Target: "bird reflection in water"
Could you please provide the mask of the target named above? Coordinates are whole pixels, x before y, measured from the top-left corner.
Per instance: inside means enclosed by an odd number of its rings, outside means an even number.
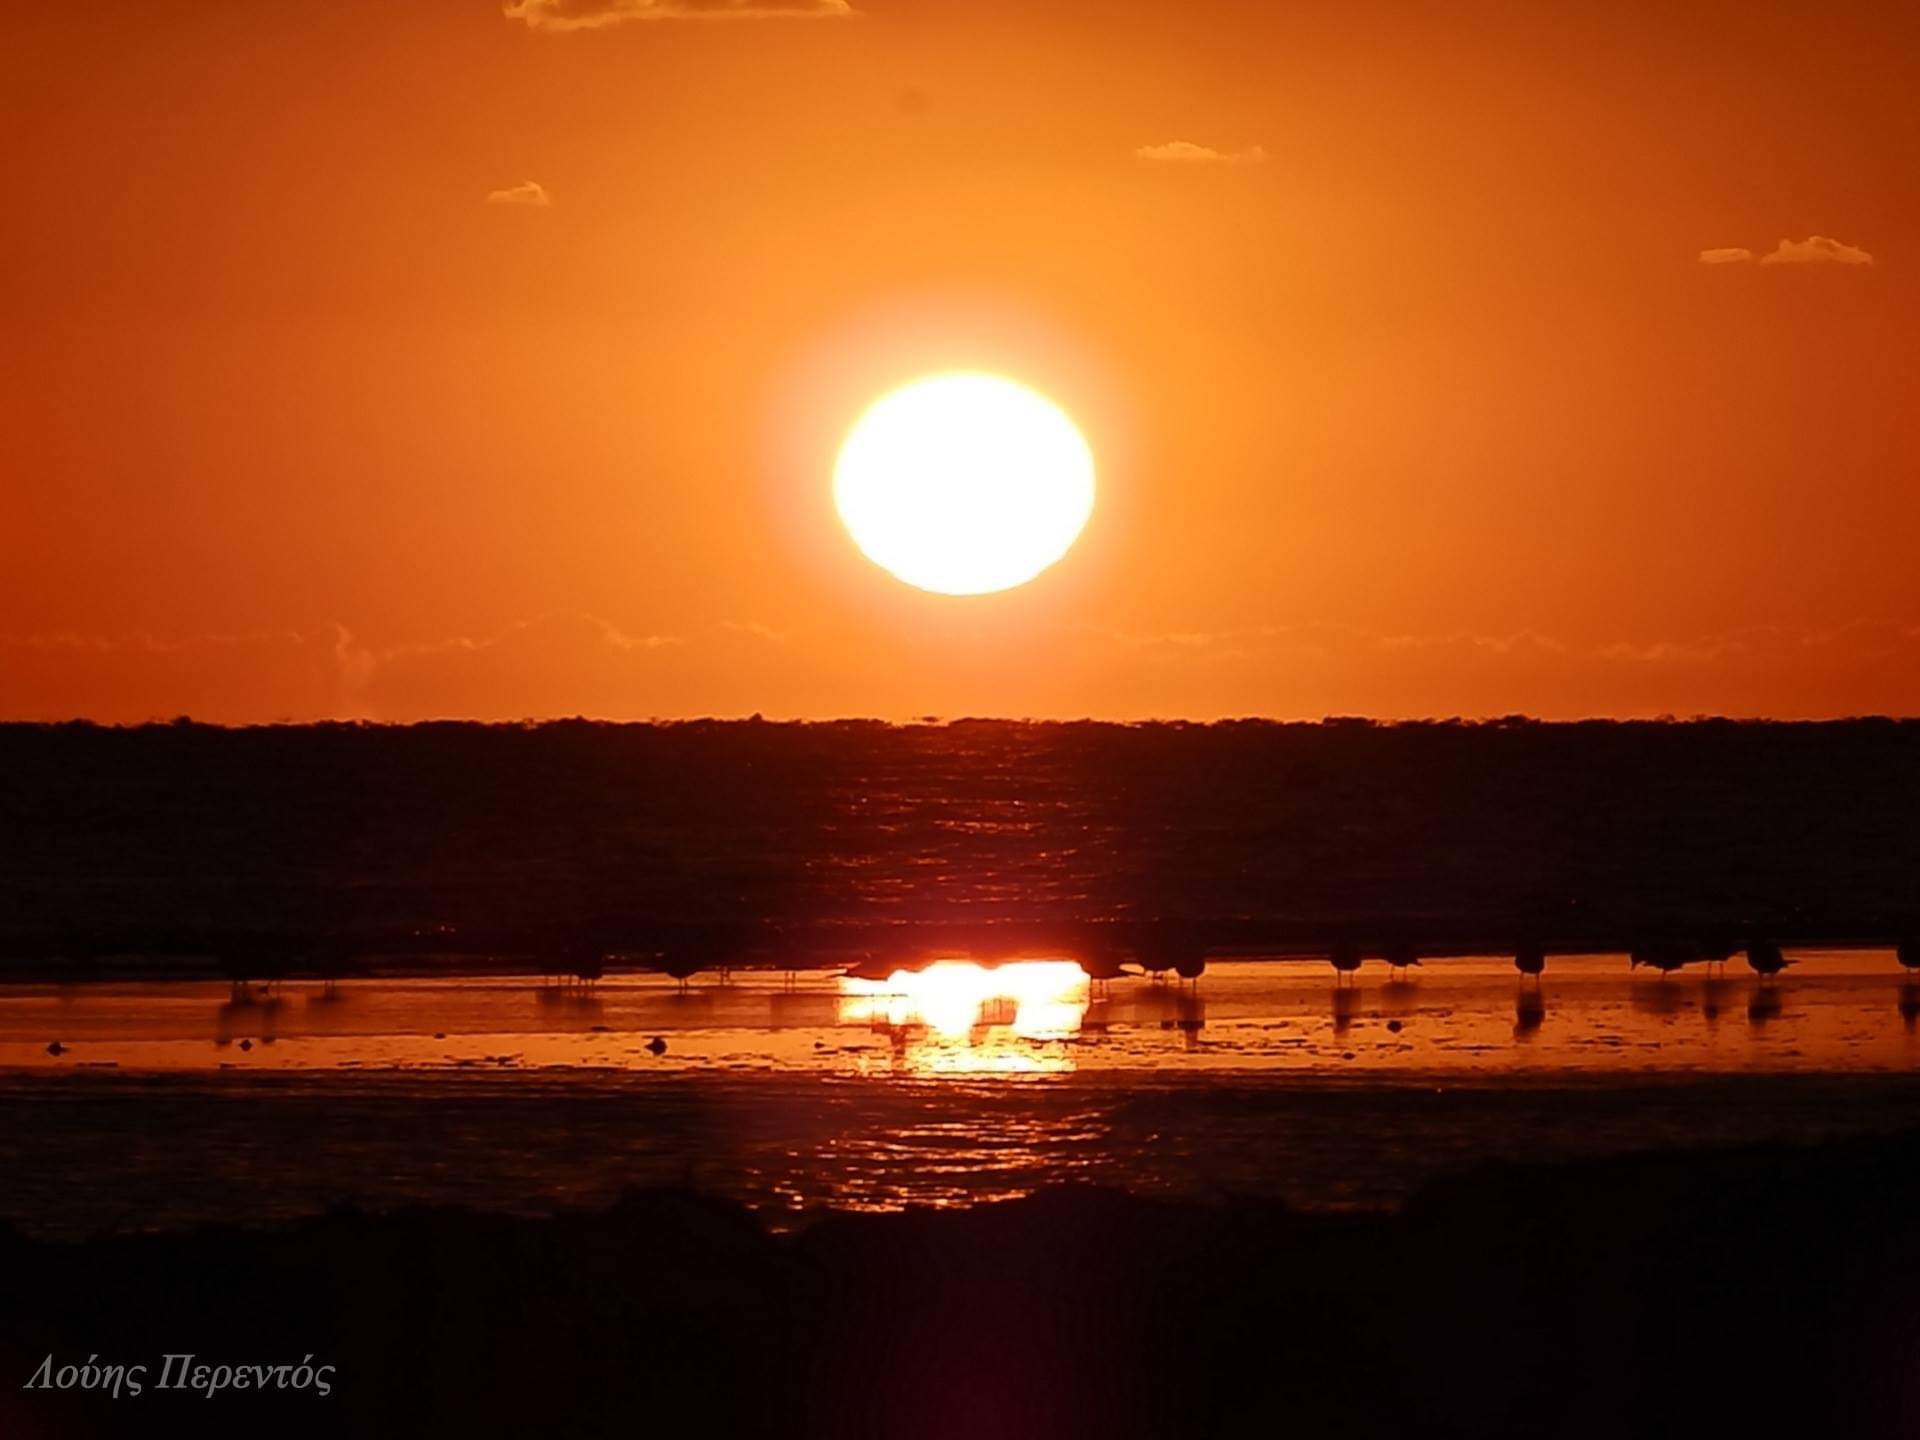
[[[1730,986],[1730,982],[1710,975],[1703,983],[1701,1005],[1703,1018],[1710,1027],[1716,1023],[1723,1008]]]
[[[583,989],[543,987],[535,991],[538,1008],[544,1013],[543,1020],[547,1023],[570,1029],[601,1021],[604,1016],[604,1004],[593,992]]]
[[[1544,1020],[1546,1011],[1543,992],[1539,987],[1522,984],[1516,991],[1515,1004],[1515,1018],[1513,1032],[1516,1038],[1523,1039],[1530,1037],[1538,1031]]]
[[[896,1066],[925,1073],[1008,1073],[1062,1071],[1074,1068],[1070,1055],[1052,1043],[1077,1037],[1089,1004],[1088,975],[1073,961],[1044,960],[1020,961],[989,967],[962,960],[941,960],[923,968],[893,970],[884,980],[851,974],[840,977],[840,1018],[843,1023],[864,1023],[887,1037]]]
[[[1754,985],[1750,996],[1747,1012],[1749,1023],[1757,1028],[1769,1021],[1779,1017],[1782,1012],[1782,1000],[1779,988],[1763,981]]]
[[[1910,980],[1902,983],[1898,1005],[1898,1012],[1907,1031],[1913,1032],[1920,1023],[1920,983]]]
[[[1338,983],[1332,993],[1332,1021],[1333,1031],[1336,1036],[1343,1035],[1351,1028],[1357,1009],[1358,991]]]
[[[1668,982],[1663,974],[1660,980],[1655,982],[1637,982],[1632,985],[1629,1002],[1636,1012],[1664,1017],[1677,1013],[1687,1005],[1688,998],[1682,987]]]
[[[245,1048],[251,1049],[251,1036],[258,1035],[265,1044],[276,1038],[278,1018],[283,1002],[279,995],[247,985],[237,984],[230,991],[229,998],[216,1008],[215,1045],[224,1047],[232,1044],[237,1036],[242,1037]]]
[[[1182,993],[1174,997],[1173,1013],[1160,1021],[1162,1029],[1177,1029],[1183,1036],[1188,1050],[1198,1049],[1201,1043],[1200,1036],[1205,1024],[1205,1004],[1195,993]]]

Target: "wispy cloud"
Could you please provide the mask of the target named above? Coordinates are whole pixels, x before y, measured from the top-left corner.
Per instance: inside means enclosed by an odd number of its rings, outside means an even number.
[[[1193,166],[1221,165],[1232,166],[1260,164],[1268,158],[1264,146],[1256,145],[1236,150],[1228,151],[1181,140],[1141,146],[1132,152],[1137,159],[1153,163]]]
[[[1834,263],[1853,266],[1872,265],[1875,258],[1865,250],[1828,237],[1816,235],[1802,241],[1781,240],[1776,249],[1759,260],[1761,265],[1813,263]]]
[[[1756,257],[1755,251],[1742,247],[1724,247],[1701,250],[1698,256],[1700,262],[1709,265],[1756,263],[1763,266],[1782,264],[1838,264],[1852,266],[1872,266],[1875,258],[1865,250],[1828,237],[1816,235],[1802,241],[1781,240],[1774,251]]]
[[[488,204],[543,208],[549,207],[552,203],[549,192],[539,182],[528,180],[517,185],[489,192],[486,198]]]
[[[669,634],[627,630],[592,614],[563,610],[479,634],[370,645],[335,624],[308,631],[184,637],[0,636],[0,717],[137,721],[180,714],[229,723],[329,718],[510,720],[578,714],[609,718],[705,714],[1016,714],[1105,717],[1366,714],[1385,718],[1526,713],[1542,716],[1700,714],[1789,717],[1920,712],[1920,625],[1910,620],[1571,639],[1535,631],[1385,631],[1333,623],[1131,632],[1089,625],[1041,629],[1032,639],[1047,662],[1013,685],[998,666],[968,671],[905,646],[882,666],[836,653],[829,636],[782,632],[746,616]]]
[[[522,21],[529,29],[565,32],[598,29],[634,21],[780,19],[841,19],[857,13],[849,0],[509,0],[503,12],[508,18]]]

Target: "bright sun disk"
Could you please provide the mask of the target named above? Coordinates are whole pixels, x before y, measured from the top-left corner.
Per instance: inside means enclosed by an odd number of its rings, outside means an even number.
[[[843,522],[862,553],[896,577],[921,589],[948,595],[975,595],[1004,590],[1029,582],[1067,553],[1092,515],[1095,489],[1093,457],[1083,437],[1063,410],[1033,390],[998,375],[954,371],[925,377],[886,394],[860,417],[841,448],[834,476],[834,499]]]

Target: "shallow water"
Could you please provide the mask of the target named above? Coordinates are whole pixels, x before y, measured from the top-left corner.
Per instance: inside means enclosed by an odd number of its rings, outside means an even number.
[[[242,1070],[592,1068],[686,1075],[720,1071],[877,1077],[1131,1072],[1269,1074],[1438,1073],[1459,1077],[1540,1077],[1645,1071],[1731,1073],[1907,1071],[1920,1061],[1920,982],[1906,977],[1887,950],[1803,952],[1779,981],[1761,982],[1736,961],[1711,976],[1697,966],[1664,979],[1613,955],[1556,956],[1540,985],[1520,981],[1504,958],[1436,959],[1395,979],[1375,960],[1349,985],[1337,985],[1323,961],[1216,961],[1196,987],[1128,978],[1095,988],[1067,961],[984,969],[958,964],[870,984],[833,975],[745,972],[724,983],[705,975],[684,989],[660,976],[615,977],[590,988],[511,978],[374,980],[233,990],[223,982],[114,983],[0,988],[0,1069]]]
[[[1920,992],[1885,951],[1806,952],[1779,982],[1685,972],[1664,980],[1630,972],[1623,956],[1556,957],[1537,991],[1497,958],[1432,960],[1400,982],[1370,961],[1353,987],[1336,987],[1324,962],[1217,962],[1195,989],[1126,978],[1101,996],[1070,966],[951,967],[883,983],[753,973],[726,983],[619,977],[586,991],[492,978],[299,983],[236,998],[224,984],[109,984],[0,990],[0,1213],[44,1232],[290,1217],[335,1204],[463,1203],[522,1211],[603,1202],[630,1184],[689,1183],[751,1203],[781,1223],[820,1209],[978,1203],[1073,1178],[1187,1196],[1270,1194],[1311,1206],[1391,1205],[1427,1175],[1477,1162],[1831,1134],[1920,1123]]]

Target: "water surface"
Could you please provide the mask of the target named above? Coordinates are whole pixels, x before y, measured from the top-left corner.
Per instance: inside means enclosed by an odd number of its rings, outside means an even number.
[[[1555,957],[1537,989],[1496,957],[1432,961],[1398,981],[1372,961],[1350,989],[1313,962],[1217,962],[1195,988],[1127,978],[1099,992],[1070,966],[954,967],[887,983],[751,972],[726,984],[620,976],[588,989],[500,979],[289,983],[270,993],[211,984],[111,984],[0,989],[0,1214],[45,1231],[289,1217],[337,1204],[462,1203],[524,1211],[605,1202],[629,1184],[690,1183],[746,1201],[782,1223],[823,1209],[975,1204],[1074,1179],[1187,1196],[1276,1195],[1310,1206],[1391,1205],[1426,1176],[1476,1162],[1823,1135],[1920,1123],[1920,995],[1885,951],[1807,953],[1779,982],[1687,971],[1665,980],[1630,971],[1623,956]]]

